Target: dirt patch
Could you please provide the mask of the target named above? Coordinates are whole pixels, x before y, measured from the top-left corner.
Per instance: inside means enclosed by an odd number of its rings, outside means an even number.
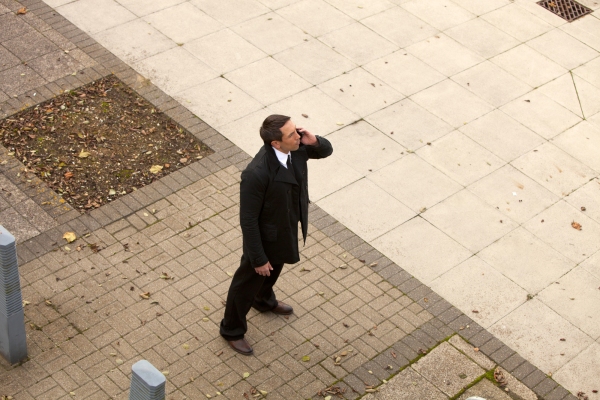
[[[73,90],[0,121],[0,140],[5,147],[26,166],[28,171],[34,173],[75,208],[83,212],[100,206],[157,180],[214,152],[115,77],[111,75],[80,88]]]

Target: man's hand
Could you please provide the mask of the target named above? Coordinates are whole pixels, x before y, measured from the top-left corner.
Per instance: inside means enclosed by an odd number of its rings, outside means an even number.
[[[311,133],[303,128],[297,126],[296,128],[298,132],[302,134],[301,141],[304,145],[313,146],[317,145],[318,141],[314,134]]]
[[[268,262],[262,266],[255,268],[255,270],[259,275],[264,276],[270,276],[270,271],[274,269],[272,267],[270,263],[271,262]]]

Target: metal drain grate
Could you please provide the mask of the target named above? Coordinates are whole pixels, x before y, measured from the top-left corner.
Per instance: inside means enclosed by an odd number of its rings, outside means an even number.
[[[572,0],[543,0],[536,3],[562,18],[570,22],[594,11]]]

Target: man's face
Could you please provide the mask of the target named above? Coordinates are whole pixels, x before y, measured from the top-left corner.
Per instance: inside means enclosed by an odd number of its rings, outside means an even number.
[[[280,151],[287,154],[288,152],[298,150],[300,143],[300,135],[297,133],[295,124],[289,119],[283,127],[280,128],[282,135],[282,141],[271,141],[272,146],[276,148]]]

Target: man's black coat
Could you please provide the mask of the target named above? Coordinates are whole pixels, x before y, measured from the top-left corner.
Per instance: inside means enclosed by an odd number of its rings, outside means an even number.
[[[317,136],[318,144],[314,146],[308,146],[301,144],[298,150],[291,152],[293,172],[282,166],[271,146],[263,146],[241,175],[240,194],[240,222],[243,235],[243,250],[254,268],[264,265],[268,261],[273,264],[294,263],[299,261],[298,244],[298,221],[301,222],[304,242],[306,240],[308,221],[308,183],[307,160],[328,157],[333,151],[330,142],[324,138]]]

